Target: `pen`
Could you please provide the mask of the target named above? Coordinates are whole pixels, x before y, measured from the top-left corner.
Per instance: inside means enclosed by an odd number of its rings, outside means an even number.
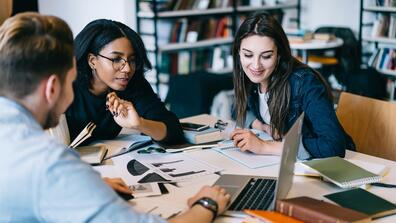
[[[184,148],[176,149],[168,149],[167,152],[170,153],[177,153],[189,151],[194,150],[196,150],[209,149],[217,146],[217,144],[208,144],[206,145],[197,145],[189,146]]]

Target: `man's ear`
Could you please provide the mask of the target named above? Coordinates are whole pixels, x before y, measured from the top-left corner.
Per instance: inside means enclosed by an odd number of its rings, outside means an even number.
[[[44,94],[45,92],[45,98],[49,105],[52,106],[56,103],[60,95],[62,86],[60,80],[58,76],[54,74],[51,74],[45,81],[45,89]]]
[[[95,68],[95,66],[97,58],[94,54],[90,53],[89,53],[87,57],[88,63],[88,64],[93,71]]]

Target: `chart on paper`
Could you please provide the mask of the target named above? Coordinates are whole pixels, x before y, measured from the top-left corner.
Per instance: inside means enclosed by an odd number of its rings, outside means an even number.
[[[215,173],[222,170],[222,169],[202,161],[194,159],[181,153],[176,154],[147,154],[130,156],[132,155],[126,155],[114,158],[113,159],[114,164],[128,185],[139,183],[164,182],[176,182],[187,181],[193,178]]]

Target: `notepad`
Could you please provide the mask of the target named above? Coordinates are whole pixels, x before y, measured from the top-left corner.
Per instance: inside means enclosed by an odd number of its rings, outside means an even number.
[[[319,172],[322,177],[331,182],[342,188],[349,188],[358,187],[362,185],[381,181],[381,176],[368,171],[346,160],[339,157],[328,157],[330,158],[319,159],[302,162],[302,164],[306,165]]]
[[[396,213],[396,205],[378,196],[360,188],[356,188],[351,190],[330,194],[323,196],[342,206],[348,208],[367,214],[373,218],[377,218],[389,215]]]
[[[184,135],[187,142],[194,144],[200,144],[204,143],[213,142],[217,141],[222,140],[222,136],[220,130],[215,128],[208,128],[208,129],[201,131],[195,131],[183,130]]]
[[[345,159],[348,161],[366,170],[382,177],[386,175],[389,170],[389,166],[388,168],[387,166],[382,164],[365,161],[352,159]],[[294,170],[294,175],[301,176],[306,176],[319,177],[321,176],[319,172],[305,165],[300,162],[296,162]]]
[[[76,151],[80,154],[81,160],[92,165],[96,165],[101,164],[101,163],[106,155],[108,150],[107,149],[105,145],[96,145],[94,146],[88,146],[78,147],[77,146]]]

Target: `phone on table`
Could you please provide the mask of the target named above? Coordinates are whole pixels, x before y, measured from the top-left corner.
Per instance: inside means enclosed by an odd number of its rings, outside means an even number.
[[[199,124],[186,122],[182,122],[181,125],[184,130],[195,131],[202,131],[207,129],[210,127],[207,125]]]

